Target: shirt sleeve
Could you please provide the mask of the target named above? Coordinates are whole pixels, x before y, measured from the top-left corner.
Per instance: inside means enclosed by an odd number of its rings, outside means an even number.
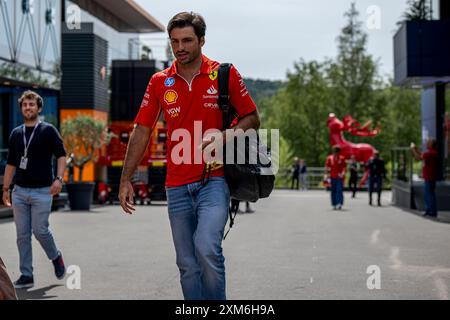
[[[231,66],[230,71],[230,79],[229,86],[230,102],[236,110],[240,118],[241,118],[257,110],[256,104],[251,97],[244,82],[242,77],[234,66]]]
[[[157,94],[156,95],[155,85],[156,79],[154,75],[148,85],[143,99],[141,105],[140,109],[134,123],[148,127],[152,129],[155,125],[160,116],[161,110]]]
[[[57,129],[52,126],[50,127],[51,131],[51,141],[53,141],[53,152],[54,156],[58,159],[62,157],[66,157],[67,154],[64,145],[63,140]]]
[[[16,141],[15,132],[13,131],[10,136],[9,138],[8,149],[7,164],[11,166],[18,167],[18,155],[16,149]]]

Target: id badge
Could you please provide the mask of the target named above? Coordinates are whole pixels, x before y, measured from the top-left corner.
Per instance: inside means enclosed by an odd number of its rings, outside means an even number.
[[[20,169],[25,170],[27,169],[28,159],[29,158],[22,157],[20,163]]]

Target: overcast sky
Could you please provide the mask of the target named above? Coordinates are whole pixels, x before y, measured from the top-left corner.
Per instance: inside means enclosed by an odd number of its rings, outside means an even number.
[[[293,63],[301,58],[308,60],[321,60],[325,57],[335,57],[337,52],[336,39],[346,22],[343,13],[349,9],[351,0],[195,0],[135,0],[165,26],[173,15],[181,11],[194,11],[203,15],[208,27],[204,53],[215,60],[234,63],[245,77],[267,79],[285,79],[287,70],[292,68]],[[356,5],[369,37],[368,50],[376,58],[380,58],[380,73],[385,76],[393,76],[393,36],[397,28],[396,23],[400,18],[406,7],[407,0],[356,0]],[[376,24],[375,15],[366,12],[373,9],[372,5],[379,9],[380,19],[379,29],[368,29],[366,22],[368,21]],[[153,40],[155,57],[163,55],[162,41]],[[161,34],[149,34],[146,38],[162,39],[167,36]]]

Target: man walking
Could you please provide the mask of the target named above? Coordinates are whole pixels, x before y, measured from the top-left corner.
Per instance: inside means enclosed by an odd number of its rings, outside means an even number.
[[[301,188],[302,191],[306,191],[308,189],[307,182],[307,166],[305,160],[301,159],[300,162],[300,174],[299,172]]]
[[[205,167],[204,159],[197,161],[195,149],[204,150],[210,148],[213,141],[208,138],[191,141],[185,137],[195,137],[195,132],[203,134],[210,129],[222,130],[222,112],[218,105],[218,63],[201,54],[205,41],[206,24],[201,16],[195,13],[178,13],[168,24],[168,31],[171,44],[176,60],[170,68],[156,74],[151,79],[144,97],[140,111],[135,121],[136,125],[130,139],[122,175],[119,196],[122,208],[128,214],[133,214],[133,189],[130,181],[147,147],[150,134],[162,111],[168,127],[167,177],[166,184],[169,216],[176,253],[176,260],[180,273],[181,284],[185,300],[226,300],[226,287],[224,257],[222,251],[222,240],[229,210],[229,191],[224,176],[223,167],[217,166],[206,183],[202,179]],[[239,119],[237,125],[232,129],[245,131],[259,128],[260,121],[256,106],[248,92],[242,78],[235,68],[231,66],[229,84],[230,103],[237,111]],[[229,135],[222,133],[219,140],[225,143]],[[191,150],[181,149],[180,145],[186,146]]]
[[[373,191],[377,192],[378,200],[377,202],[380,207],[382,206],[381,202],[381,198],[383,181],[386,177],[386,169],[384,160],[380,156],[379,152],[375,150],[374,156],[370,159],[366,165],[369,173],[369,204],[371,207],[373,203],[372,198]]]
[[[299,188],[299,184],[300,166],[300,160],[296,157],[295,156],[294,161],[291,171],[292,171],[291,184],[291,190],[293,190],[295,185],[295,190],[298,190]]]
[[[17,242],[20,258],[20,267],[21,277],[13,284],[17,289],[34,287],[32,260],[32,247],[31,238],[32,232],[43,248],[48,258],[52,261],[56,277],[61,280],[65,274],[65,268],[61,252],[57,248],[52,234],[49,228],[49,217],[51,210],[53,196],[61,192],[66,159],[66,154],[61,137],[58,132],[52,125],[39,120],[39,115],[43,108],[43,100],[36,92],[26,91],[19,100],[19,105],[25,123],[12,131],[9,141],[8,158],[4,176],[3,201],[6,206],[13,207],[14,217],[17,233]],[[54,178],[52,162],[53,155],[57,160],[57,177]],[[12,203],[10,196],[10,187],[14,176],[15,184],[12,194]]]
[[[423,215],[436,218],[438,214],[437,210],[436,191],[436,184],[438,173],[437,174],[438,162],[438,153],[436,149],[436,140],[431,139],[427,141],[427,151],[423,153],[418,150],[414,143],[411,144],[411,150],[416,160],[423,160],[423,167],[422,174],[425,184],[425,199],[426,211]]]
[[[331,199],[332,205],[334,210],[341,210],[344,202],[343,185],[344,177],[345,179],[346,165],[345,158],[341,154],[341,147],[337,145],[333,147],[333,154],[329,156],[326,161],[326,174],[330,177],[331,183]]]

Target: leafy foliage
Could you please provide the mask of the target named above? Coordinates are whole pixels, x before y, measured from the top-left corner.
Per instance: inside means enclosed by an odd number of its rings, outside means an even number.
[[[70,118],[64,121],[61,125],[61,132],[64,142],[68,154],[73,154],[73,165],[79,168],[80,172],[79,177],[79,182],[81,180],[83,169],[86,164],[91,161],[96,161],[98,157],[98,150],[103,146],[109,143],[111,137],[104,122],[85,115],[78,115],[75,119]]]
[[[348,114],[362,123],[372,119],[374,126],[380,126],[382,130],[381,134],[375,138],[364,138],[346,137],[349,141],[370,143],[382,152],[383,157],[389,160],[391,148],[398,146],[407,146],[412,142],[420,142],[420,93],[415,90],[395,87],[392,82],[383,80],[378,73],[378,62],[367,51],[367,37],[358,18],[359,14],[353,3],[346,15],[347,22],[337,39],[338,47],[338,54],[336,58],[322,61],[297,61],[287,76],[287,83],[281,84],[276,94],[271,97],[260,100],[259,104],[265,128],[279,129],[285,145],[280,151],[289,150],[289,157],[295,156],[305,159],[309,166],[323,166],[326,156],[330,152],[329,133],[326,123],[330,112],[334,113],[341,119]]]

